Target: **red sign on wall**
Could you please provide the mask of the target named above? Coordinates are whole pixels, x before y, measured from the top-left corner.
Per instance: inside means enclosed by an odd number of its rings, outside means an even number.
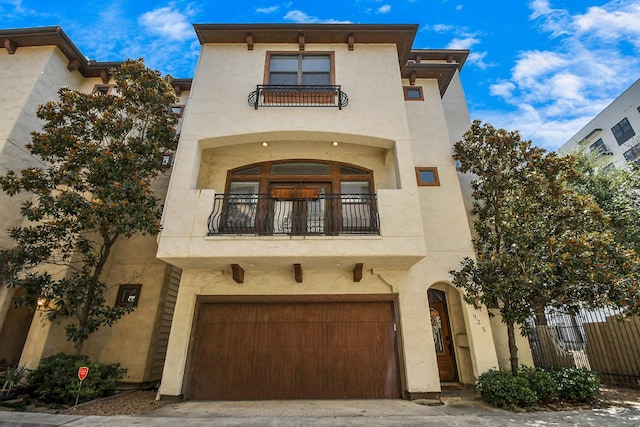
[[[84,366],[82,367],[80,367],[78,371],[78,377],[80,381],[83,381],[87,376],[89,369],[88,367]]]

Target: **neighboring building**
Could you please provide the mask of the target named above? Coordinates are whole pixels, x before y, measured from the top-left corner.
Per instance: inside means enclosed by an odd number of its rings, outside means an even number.
[[[582,150],[598,153],[602,160],[603,168],[623,168],[632,163],[640,163],[640,78],[563,145],[557,151],[564,154],[575,151]]]
[[[474,253],[451,146],[471,124],[458,73],[469,51],[451,50],[411,50],[417,25],[194,25],[202,46],[165,207],[157,257],[183,270],[160,392],[161,396],[191,399],[252,399],[421,397],[438,395],[444,382],[474,383],[477,375],[498,364],[487,310],[468,306],[450,282],[449,272]]]
[[[121,63],[88,61],[58,26],[34,29],[0,30],[0,35],[4,48],[0,50],[0,79],[3,83],[0,97],[3,113],[0,119],[0,173],[4,174],[8,169],[19,170],[38,164],[25,147],[31,140],[30,132],[41,129],[41,122],[36,116],[36,106],[57,98],[58,89],[64,86],[89,93],[96,91],[109,91],[114,86],[109,74],[109,68],[116,67]],[[119,362],[128,369],[125,382],[140,384],[160,381],[166,345],[180,273],[178,269],[156,259],[157,242],[155,237],[138,237],[119,241],[113,251],[103,279],[112,286],[107,297],[113,304],[127,292],[135,292],[138,299],[136,309],[109,328],[103,328],[88,339],[83,352],[92,358],[107,362]],[[65,338],[63,325],[59,322],[52,324],[41,320],[42,312],[26,308],[12,308],[13,289],[0,284],[0,367],[21,364],[33,369],[41,358],[63,351],[71,353],[74,347]],[[13,243],[7,233],[8,228],[21,225],[23,219],[19,211],[20,203],[27,199],[27,195],[11,197],[0,191],[0,247],[11,247]],[[191,79],[174,80],[174,85],[183,105],[187,102]],[[158,196],[164,199],[169,179],[168,173],[158,179],[156,189]]]
[[[143,237],[120,242],[105,279],[114,285],[111,296],[115,304],[120,284],[142,284],[137,309],[110,328],[102,329],[87,341],[85,354],[105,362],[117,361],[129,369],[127,381],[133,383],[156,382],[167,350],[159,393],[162,397],[194,399],[405,398],[435,397],[446,383],[474,384],[477,375],[499,364],[507,368],[506,334],[486,310],[467,305],[449,279],[463,258],[475,256],[451,146],[469,128],[470,120],[459,74],[469,52],[462,50],[411,50],[418,25],[362,25],[338,24],[252,25],[195,25],[202,47],[195,78],[174,81],[184,112],[179,143],[171,174],[158,181],[158,195],[166,198],[162,232],[158,239]],[[110,64],[87,61],[58,27],[22,30],[1,30],[0,76],[5,84],[0,96],[6,111],[0,122],[0,173],[34,164],[23,144],[30,141],[29,132],[41,126],[35,116],[36,106],[56,97],[57,88],[65,85],[82,91],[108,90]],[[8,361],[34,367],[41,357],[70,349],[61,324],[43,325],[38,312],[23,311],[21,321],[10,307],[11,290],[0,288],[0,351],[5,351],[5,337],[15,343]],[[19,225],[18,199],[0,195],[2,224]],[[11,244],[4,234],[0,245]]]

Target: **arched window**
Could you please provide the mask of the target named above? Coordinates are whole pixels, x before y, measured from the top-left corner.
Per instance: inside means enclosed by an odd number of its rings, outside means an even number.
[[[210,234],[306,235],[369,234],[378,234],[378,219],[375,198],[372,171],[358,166],[339,162],[308,160],[283,160],[246,165],[227,172],[224,207],[220,206],[220,217],[210,220]]]

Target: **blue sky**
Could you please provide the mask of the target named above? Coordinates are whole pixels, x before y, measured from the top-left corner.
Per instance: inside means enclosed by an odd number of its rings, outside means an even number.
[[[510,130],[520,130],[524,138],[551,150],[562,144],[640,77],[640,1],[636,0],[472,0],[302,0],[296,1],[260,0],[231,1],[201,0],[114,0],[99,2],[67,0],[0,0],[1,27],[6,29],[45,26],[61,26],[87,58],[102,61],[119,61],[128,58],[144,57],[147,65],[176,77],[193,77],[199,47],[192,23],[351,23],[420,24],[413,48],[453,48],[470,49],[471,53],[461,75],[472,118]]]

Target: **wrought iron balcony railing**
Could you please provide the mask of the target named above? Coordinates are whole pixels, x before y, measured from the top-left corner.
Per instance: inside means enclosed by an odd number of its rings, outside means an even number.
[[[348,97],[346,93],[342,91],[340,85],[257,85],[256,90],[251,92],[248,96],[248,103],[256,109],[260,107],[336,107],[340,110],[348,104]]]
[[[298,194],[279,195],[275,193],[269,194],[242,195],[234,194],[217,194],[215,198],[213,210],[208,220],[209,235],[229,234],[274,235],[379,235],[379,218],[375,194],[310,195]]]

